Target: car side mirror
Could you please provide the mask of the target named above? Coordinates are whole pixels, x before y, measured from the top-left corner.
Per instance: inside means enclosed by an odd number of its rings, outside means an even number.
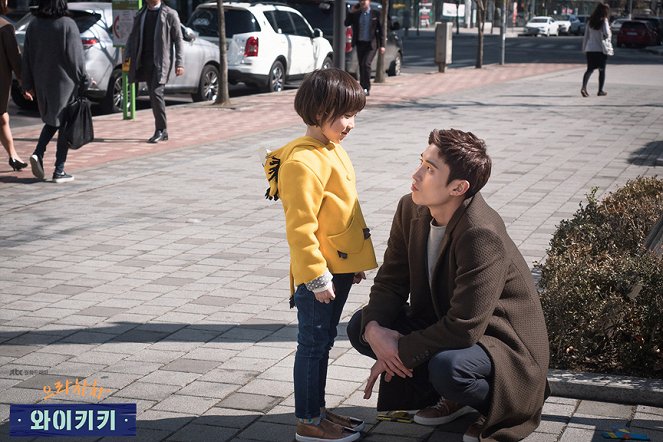
[[[183,39],[188,42],[192,42],[193,41],[197,38],[198,34],[193,30],[192,29],[185,26],[183,26]]]
[[[316,38],[323,37],[323,35],[324,35],[322,30],[318,28],[314,28],[313,31],[313,38]]]

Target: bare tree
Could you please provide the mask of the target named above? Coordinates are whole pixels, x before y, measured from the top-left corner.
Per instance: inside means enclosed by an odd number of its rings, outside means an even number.
[[[388,0],[382,0],[381,22],[382,30],[382,38],[380,42],[378,42],[377,54],[378,58],[377,59],[375,79],[375,83],[381,83],[385,82],[385,56],[380,51],[380,47],[386,47],[387,36],[388,30],[388,12],[389,4]]]
[[[486,18],[487,0],[475,0],[477,6],[478,22],[478,35],[477,56],[475,68],[479,69],[482,68],[483,62],[484,35],[484,29]]]
[[[215,104],[222,105],[230,104],[228,85],[227,46],[226,42],[225,19],[223,3],[223,0],[217,0],[217,6],[219,19],[218,22],[219,46],[220,61],[219,74],[219,88],[215,102]]]

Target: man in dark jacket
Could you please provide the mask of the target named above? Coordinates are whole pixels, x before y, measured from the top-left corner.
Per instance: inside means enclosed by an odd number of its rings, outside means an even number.
[[[368,305],[354,315],[348,326],[348,337],[357,351],[376,359],[365,389],[365,397],[369,397],[376,380],[382,375],[378,408],[395,409],[422,408],[415,416],[415,422],[425,425],[443,425],[464,414],[479,411],[479,418],[466,431],[462,441],[515,441],[526,437],[539,425],[543,403],[548,393],[547,374],[549,359],[548,337],[542,309],[528,266],[508,234],[501,218],[478,193],[490,177],[491,165],[484,142],[470,133],[452,129],[432,131],[418,167],[413,175],[412,193],[401,198],[392,226],[383,264],[374,281]]]
[[[370,89],[371,65],[378,47],[382,55],[386,51],[382,44],[382,28],[380,20],[380,15],[378,11],[370,9],[370,0],[360,0],[352,9],[348,14],[345,20],[345,26],[351,26],[353,32],[352,45],[357,52],[360,83],[366,95],[370,95]]]
[[[147,0],[145,5],[136,15],[131,33],[127,41],[124,62],[129,65],[128,75],[130,82],[145,81],[147,85],[152,109],[155,119],[155,133],[147,142],[154,143],[168,140],[164,93],[165,85],[172,69],[171,50],[174,45],[175,51],[175,72],[178,77],[184,74],[183,59],[183,39],[180,26],[180,22],[177,12],[158,0]]]

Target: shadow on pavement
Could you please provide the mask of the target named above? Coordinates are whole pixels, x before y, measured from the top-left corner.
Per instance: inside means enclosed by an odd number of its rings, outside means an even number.
[[[630,154],[628,160],[629,163],[640,166],[650,166],[654,167],[663,165],[663,141],[653,141],[638,149]]]

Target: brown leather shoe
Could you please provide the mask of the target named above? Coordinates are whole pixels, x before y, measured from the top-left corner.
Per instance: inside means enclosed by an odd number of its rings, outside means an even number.
[[[354,431],[361,431],[364,429],[365,425],[364,421],[350,416],[345,416],[334,413],[329,410],[325,410],[325,418],[335,424],[348,428],[352,429]]]
[[[470,425],[464,434],[462,441],[465,442],[479,442],[479,438],[484,427],[486,422],[486,418],[484,416],[480,415],[475,422]]]
[[[322,419],[319,425],[309,424],[298,422],[296,432],[296,440],[300,442],[351,442],[356,440],[362,435],[359,433],[334,423],[326,419]]]
[[[463,415],[471,413],[475,411],[473,408],[456,403],[441,397],[437,404],[419,411],[414,415],[414,421],[419,424],[433,426],[445,424],[454,420]]]

